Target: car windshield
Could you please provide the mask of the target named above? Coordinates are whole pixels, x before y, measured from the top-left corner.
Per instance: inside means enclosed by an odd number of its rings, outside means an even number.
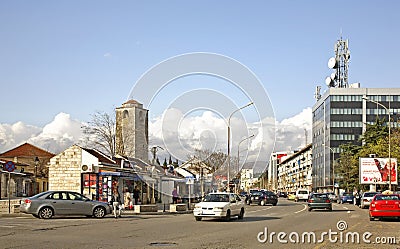
[[[327,194],[314,194],[313,193],[312,198],[328,198]]]
[[[213,194],[205,196],[204,200],[202,201],[207,202],[229,202],[229,198],[228,194]]]

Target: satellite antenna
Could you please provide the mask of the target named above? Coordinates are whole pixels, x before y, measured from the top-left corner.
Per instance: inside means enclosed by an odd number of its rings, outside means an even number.
[[[348,79],[348,69],[350,57],[350,52],[348,48],[348,39],[343,41],[342,37],[335,43],[334,47],[335,53],[335,57],[331,57],[328,61],[328,67],[336,71],[330,75],[332,76],[327,77],[325,81],[328,87],[349,88]]]
[[[321,98],[320,89],[321,91],[321,86],[316,86],[316,88],[314,96],[317,101]]]

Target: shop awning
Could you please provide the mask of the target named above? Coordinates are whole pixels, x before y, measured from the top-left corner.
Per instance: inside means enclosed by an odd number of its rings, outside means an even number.
[[[147,183],[155,183],[156,181],[156,180],[147,175],[139,175],[138,177],[142,180],[146,182]]]
[[[25,173],[15,172],[10,172],[2,170],[0,170],[0,173],[10,173],[16,175],[26,176],[26,174]]]

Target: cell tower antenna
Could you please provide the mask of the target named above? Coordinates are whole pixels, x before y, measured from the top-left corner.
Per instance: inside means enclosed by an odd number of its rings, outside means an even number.
[[[348,80],[348,71],[350,56],[350,52],[348,44],[348,40],[343,40],[341,36],[340,38],[336,43],[334,47],[335,53],[335,57],[330,58],[328,62],[328,67],[336,71],[326,78],[326,83],[328,87],[347,88],[349,87]],[[342,29],[341,31],[340,30],[342,36]]]

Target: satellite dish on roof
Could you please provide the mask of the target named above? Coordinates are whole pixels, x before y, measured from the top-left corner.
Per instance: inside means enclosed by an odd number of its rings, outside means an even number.
[[[331,57],[328,61],[328,67],[331,69],[333,69],[337,67],[336,57],[335,59],[335,57]]]
[[[329,77],[326,77],[325,82],[328,87],[333,87],[335,85],[333,79],[332,81],[331,77],[327,76]]]

